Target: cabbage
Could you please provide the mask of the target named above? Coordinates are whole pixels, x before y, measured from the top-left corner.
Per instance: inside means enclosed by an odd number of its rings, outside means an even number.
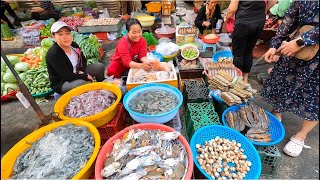
[[[10,88],[14,90],[18,90],[19,88],[20,87],[16,84],[11,83],[7,83],[7,85],[6,83],[4,87],[7,92],[9,87]]]
[[[5,84],[7,83],[1,83],[1,91],[4,91],[5,89]]]
[[[5,73],[6,72],[1,72],[1,82],[3,82],[3,77]]]
[[[16,83],[17,81],[13,74],[11,73],[6,72],[3,77],[4,82],[11,83]]]
[[[25,81],[27,78],[27,74],[25,73],[21,73],[18,75],[22,81]]]
[[[20,62],[20,60],[18,56],[7,56],[8,59],[12,65],[14,65],[19,62]]]
[[[7,68],[5,63],[2,59],[1,61],[1,72],[5,72]]]
[[[29,64],[25,62],[18,62],[17,65],[16,63],[14,67],[16,71],[20,71],[24,72],[30,69]]]
[[[49,49],[53,44],[53,40],[50,38],[46,38],[41,41],[41,46],[44,48]]]

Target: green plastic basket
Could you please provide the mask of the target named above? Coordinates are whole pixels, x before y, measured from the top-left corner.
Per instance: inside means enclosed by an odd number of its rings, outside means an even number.
[[[277,170],[281,160],[281,154],[277,147],[275,146],[256,146],[256,150],[257,149],[260,156],[261,161],[262,165],[262,171],[261,175],[267,176],[270,177],[275,177],[277,173]]]
[[[185,126],[186,134],[188,135],[188,139],[192,137],[193,133],[202,127],[209,125],[221,125],[221,123],[220,119],[218,115],[215,111],[215,109],[212,103],[208,102],[204,102],[202,103],[188,103],[187,106],[187,110],[185,116]]]

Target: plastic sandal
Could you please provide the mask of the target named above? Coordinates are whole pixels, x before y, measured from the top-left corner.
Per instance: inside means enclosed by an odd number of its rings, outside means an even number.
[[[295,157],[299,156],[302,151],[303,148],[311,148],[311,147],[304,144],[304,140],[303,142],[299,141],[293,137],[291,137],[289,142],[287,143],[283,149],[283,152],[290,156]]]

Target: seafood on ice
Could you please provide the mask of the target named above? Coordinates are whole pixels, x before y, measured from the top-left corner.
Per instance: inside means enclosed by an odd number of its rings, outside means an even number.
[[[32,143],[31,147],[27,149],[17,158],[13,168],[13,175],[10,179],[36,179],[40,180],[45,179],[70,179],[77,174],[80,169],[85,166],[85,165],[92,154],[94,149],[94,137],[85,126],[76,126],[70,123],[57,128],[52,131],[47,133],[35,142]]]
[[[73,118],[78,118],[90,116],[98,113],[106,109],[112,105],[116,101],[117,97],[113,92],[107,90],[99,89],[97,90],[92,90],[71,98],[71,99],[65,108],[64,113],[64,115]]]
[[[265,111],[261,108],[257,106],[253,105],[247,105],[249,106],[240,107],[238,111],[230,111],[225,115],[226,122],[230,128],[232,128],[240,132],[245,132],[245,133],[244,133],[246,137],[253,141],[262,142],[269,142],[272,140],[269,131],[270,120]],[[246,127],[249,128],[246,132],[245,131]]]
[[[112,151],[107,156],[104,165],[104,167],[101,171],[101,176],[107,179],[173,179],[182,179],[185,177],[188,165],[188,159],[186,150],[181,142],[177,139],[180,135],[179,131],[167,132],[159,130],[130,129],[123,137],[122,139],[118,139],[114,142]]]
[[[154,90],[149,90],[142,92],[139,93],[130,100],[128,104],[130,109],[134,111],[142,114],[155,115],[167,112],[175,108],[179,103],[179,101],[177,97],[173,94],[167,91],[159,89],[152,89]]]
[[[173,64],[171,63],[155,61],[150,62],[150,63],[152,67],[152,70],[150,71],[149,72],[142,69],[130,69],[128,76],[128,81],[127,83],[149,82],[158,81],[162,81],[175,79],[176,77]]]

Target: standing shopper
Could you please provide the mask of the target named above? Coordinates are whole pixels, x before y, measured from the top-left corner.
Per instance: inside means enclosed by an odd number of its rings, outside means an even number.
[[[11,7],[8,2],[4,1],[1,1],[1,20],[5,21],[8,25],[10,29],[15,29],[15,27],[13,26],[16,25],[17,26],[21,26],[20,22],[21,22],[20,18],[19,18]],[[12,24],[8,18],[6,17],[5,12],[6,10],[14,19],[14,25]]]
[[[46,61],[51,87],[56,93],[62,94],[78,86],[83,85],[89,82],[89,81],[93,81],[94,76],[98,82],[102,82],[105,78],[104,76],[105,68],[103,64],[99,63],[91,64],[87,66],[87,61],[80,49],[78,45],[72,40],[71,29],[66,23],[62,22],[55,22],[51,28],[51,32],[56,42],[53,45],[48,51],[46,57]]]
[[[216,32],[216,25],[219,19],[221,19],[222,20],[220,7],[217,3],[219,2],[216,0],[207,0],[207,3],[203,6],[201,7],[195,20],[195,25],[199,30],[201,34],[207,34],[208,32],[204,32],[205,30],[209,31],[209,33],[215,34]]]
[[[54,6],[51,1],[44,1],[40,0],[42,1],[34,1],[34,3],[39,5],[41,7],[35,7],[31,9],[31,17],[36,20],[47,20],[51,18],[53,18],[57,21],[59,19],[59,15],[56,11]]]
[[[264,25],[266,18],[265,12],[266,8],[266,3],[263,1],[246,1],[232,0],[229,6],[225,18],[224,16],[224,20],[227,24],[231,18],[235,16],[234,30],[232,34],[232,50],[234,58],[233,62],[235,66],[241,70],[243,74],[244,81],[248,83],[248,76],[251,69],[252,64],[253,60],[252,52],[259,37],[262,33]]]
[[[294,157],[299,156],[302,150],[305,146],[304,141],[309,132],[318,124],[319,118],[319,50],[315,51],[311,60],[307,61],[295,57],[300,50],[305,50],[304,47],[319,46],[319,1],[294,1],[287,12],[274,38],[272,38],[269,49],[264,56],[266,61],[269,62],[277,61],[269,77],[266,81],[263,88],[262,95],[268,103],[272,105],[274,109],[271,112],[281,120],[281,112],[289,111],[297,115],[303,119],[300,130],[294,135],[282,150],[287,154]],[[312,29],[303,33],[300,38],[292,38],[288,36],[297,29],[305,25],[313,25]],[[276,52],[282,53],[280,57],[276,55]],[[283,41],[289,41],[286,43],[282,44]],[[312,54],[310,51],[306,54]]]

